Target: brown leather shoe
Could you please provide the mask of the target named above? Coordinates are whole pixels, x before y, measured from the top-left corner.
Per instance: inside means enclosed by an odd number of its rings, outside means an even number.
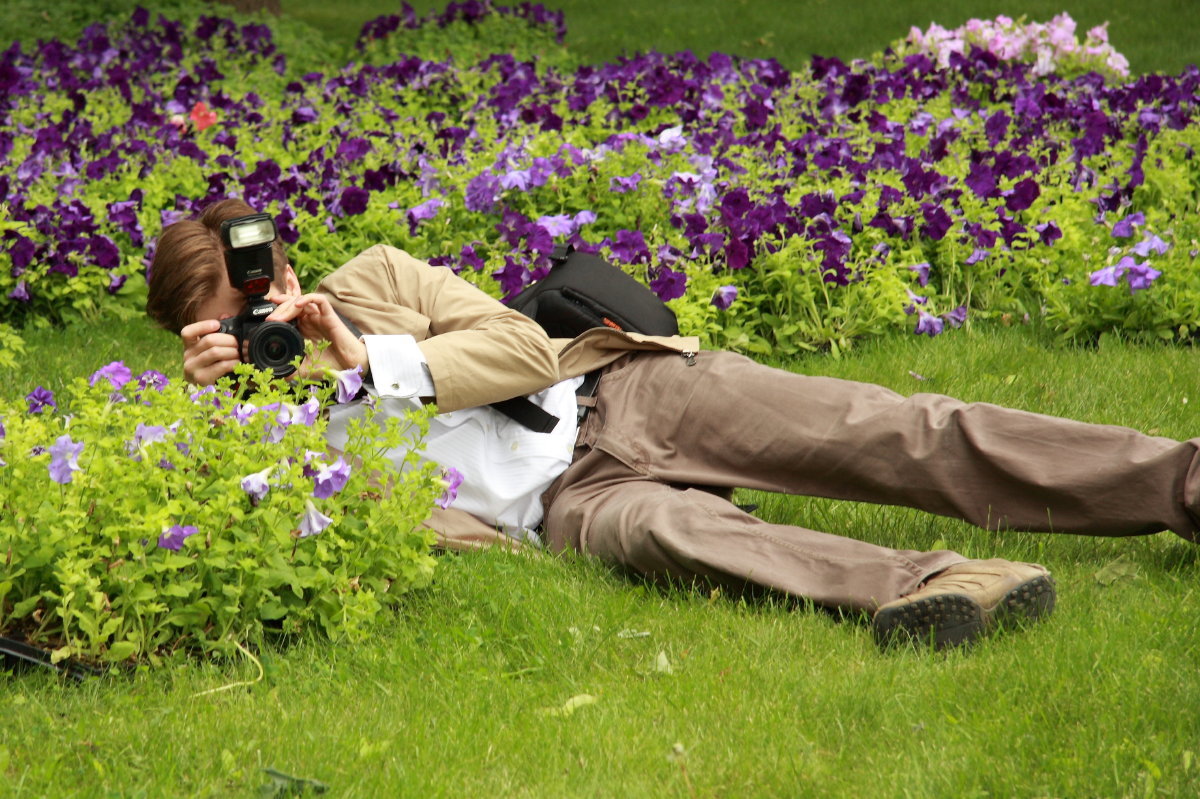
[[[1055,602],[1055,584],[1048,571],[1039,565],[992,559],[969,561],[951,566],[931,577],[916,591],[880,607],[873,616],[874,634],[882,647],[897,642],[913,641],[918,644],[932,643],[935,649],[968,644],[996,627],[1025,620],[1033,620],[1052,612]]]

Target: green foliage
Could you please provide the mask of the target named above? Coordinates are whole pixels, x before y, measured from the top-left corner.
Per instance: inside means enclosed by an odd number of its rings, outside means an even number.
[[[55,649],[55,656],[115,662],[149,658],[153,663],[175,651],[226,653],[271,631],[293,633],[311,629],[335,638],[361,639],[384,607],[394,606],[402,593],[429,582],[431,534],[420,526],[444,484],[411,453],[401,474],[384,455],[391,447],[412,445],[424,433],[423,415],[376,425],[370,418],[352,423],[343,461],[325,453],[323,418],[310,419],[331,391],[321,387],[312,399],[301,385],[285,386],[240,366],[241,395],[229,377],[207,390],[163,382],[150,373],[122,385],[98,375],[74,380],[59,407],[27,412],[25,402],[4,401],[0,413],[6,432],[0,439],[0,549],[9,567],[0,582],[0,631]],[[314,472],[348,466],[349,476],[332,492],[316,492]],[[257,496],[246,484],[257,476]],[[72,461],[63,446],[78,448]]]

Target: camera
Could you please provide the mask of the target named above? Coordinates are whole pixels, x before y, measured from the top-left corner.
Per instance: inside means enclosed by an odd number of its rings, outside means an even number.
[[[230,334],[237,338],[242,360],[254,364],[257,368],[272,371],[275,377],[286,377],[295,371],[294,360],[304,352],[304,339],[294,323],[263,321],[277,306],[265,299],[274,278],[273,243],[278,233],[271,215],[259,213],[226,221],[221,224],[221,235],[225,248],[225,261],[230,284],[247,297],[247,304],[238,316],[220,321],[220,332]]]

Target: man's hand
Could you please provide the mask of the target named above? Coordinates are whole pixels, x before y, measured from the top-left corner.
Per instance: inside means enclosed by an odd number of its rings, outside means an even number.
[[[320,354],[315,363],[309,363],[307,358],[301,367],[301,374],[314,374],[322,365],[340,370],[351,369],[358,365],[365,376],[369,370],[369,363],[365,344],[350,331],[335,312],[328,298],[322,294],[285,295],[272,293],[266,298],[277,303],[278,307],[266,319],[270,321],[288,322],[294,320],[305,339],[317,342],[328,342],[328,347]]]
[[[195,322],[184,327],[180,333],[184,347],[183,370],[185,379],[191,383],[202,385],[212,385],[219,378],[229,373],[239,362],[237,339],[231,335],[217,332],[220,327],[220,322],[214,319]]]

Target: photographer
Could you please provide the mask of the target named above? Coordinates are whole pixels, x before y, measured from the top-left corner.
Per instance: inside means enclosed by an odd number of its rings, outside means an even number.
[[[499,303],[444,268],[431,267],[390,246],[373,246],[324,279],[313,294],[303,294],[277,240],[271,245],[275,279],[266,299],[277,306],[268,319],[295,323],[305,339],[330,342],[325,357],[338,369],[362,367],[381,413],[433,400],[440,409],[424,445],[424,456],[465,476],[454,510],[437,512],[430,523],[450,540],[484,540],[498,528],[519,539],[539,527],[552,551],[574,548],[648,576],[768,587],[833,608],[871,612],[880,644],[905,636],[944,647],[969,642],[1007,622],[1044,617],[1054,607],[1054,582],[1042,566],[997,560],[973,561],[951,551],[905,551],[755,518],[728,501],[733,487],[910,506],[993,529],[1047,530],[1092,535],[1140,535],[1169,529],[1192,541],[1197,529],[1196,443],[1149,437],[1127,428],[1088,424],[924,393],[905,397],[878,386],[779,371],[727,352],[697,352],[695,339],[646,337],[598,327],[570,340],[550,340],[536,323]],[[248,299],[228,278],[221,225],[255,213],[241,201],[225,200],[163,231],[151,270],[148,313],[183,339],[185,377],[210,384],[239,362],[238,340],[220,330],[220,321],[242,314]],[[486,405],[525,395],[560,420],[551,433],[535,433]],[[585,375],[600,370],[603,376],[578,426],[574,391]],[[359,406],[353,402],[331,412],[330,445]]]

